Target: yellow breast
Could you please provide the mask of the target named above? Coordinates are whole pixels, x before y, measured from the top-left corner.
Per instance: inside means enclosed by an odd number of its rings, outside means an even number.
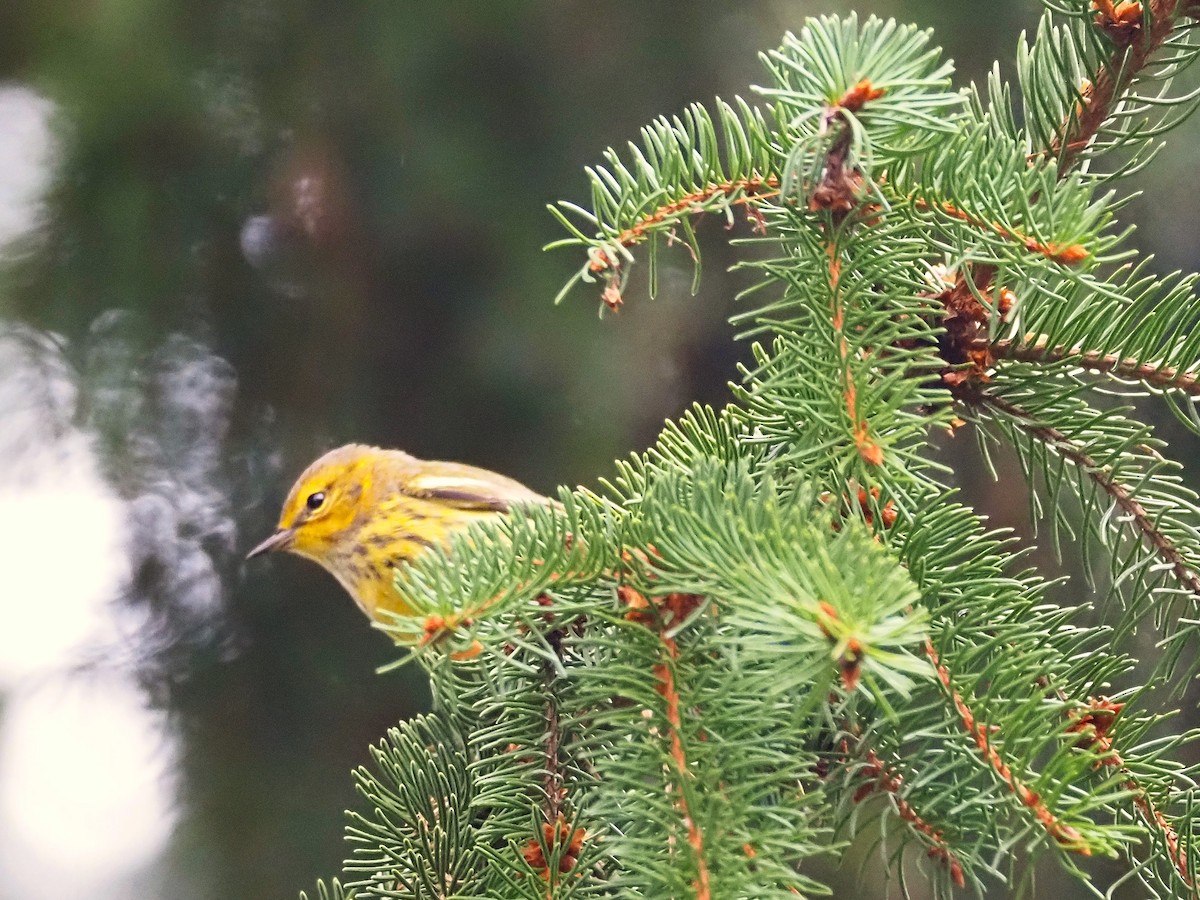
[[[444,546],[453,532],[481,519],[499,515],[491,511],[454,509],[433,501],[399,495],[377,505],[370,517],[359,521],[340,536],[336,546],[323,559],[316,559],[338,579],[366,614],[376,620],[387,619],[385,613],[409,614],[410,609],[395,589],[396,570],[432,547]]]

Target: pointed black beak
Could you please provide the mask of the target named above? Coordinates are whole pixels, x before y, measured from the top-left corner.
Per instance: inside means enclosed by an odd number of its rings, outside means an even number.
[[[247,560],[269,552],[287,549],[294,536],[294,529],[286,528],[277,531],[252,549],[246,556]]]

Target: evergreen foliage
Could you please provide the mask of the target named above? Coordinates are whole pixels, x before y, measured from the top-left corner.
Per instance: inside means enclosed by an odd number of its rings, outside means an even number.
[[[426,554],[397,577],[414,610],[386,629],[432,677],[437,711],[393,729],[356,777],[369,814],[351,814],[348,886],[320,887],[320,897],[796,897],[826,892],[811,866],[815,856],[840,857],[851,844],[878,845],[895,880],[926,879],[936,894],[1027,891],[1032,863],[1051,856],[1102,895],[1112,890],[1088,858],[1123,859],[1122,875],[1153,897],[1197,896],[1196,768],[1183,762],[1197,735],[1164,727],[1163,690],[1199,673],[1200,507],[1136,408],[1111,402],[1112,386],[1162,396],[1200,432],[1194,405],[1200,353],[1193,276],[1156,275],[1149,260],[1135,261],[1116,222],[1123,181],[1151,159],[1159,136],[1195,105],[1171,80],[1196,57],[1195,6],[1182,2],[1052,1],[1033,41],[1018,48],[1018,83],[957,90],[928,33],[876,19],[814,19],[764,58],[769,78],[758,107],[740,99],[654,121],[630,147],[589,170],[592,206],[554,206],[583,262],[570,285],[598,282],[607,308],[620,308],[635,260],[656,255],[681,240],[700,264],[693,222],[705,213],[748,218],[752,244],[769,247],[736,321],[755,339],[754,360],[727,409],[693,408],[597,490],[561,491],[561,507],[533,509],[459,535],[448,554]],[[1025,566],[1022,547],[956,499],[933,437],[972,421],[984,444],[1013,447],[1035,488],[1052,540],[1082,542],[1093,565],[1095,610],[1055,605],[1048,577]],[[1133,657],[1135,631],[1158,634],[1162,658],[1146,667]]]

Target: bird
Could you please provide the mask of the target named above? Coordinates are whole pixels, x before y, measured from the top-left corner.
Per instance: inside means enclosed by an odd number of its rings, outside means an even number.
[[[269,553],[283,551],[313,560],[333,575],[372,621],[386,620],[389,614],[409,615],[411,609],[394,587],[396,569],[435,547],[444,547],[451,535],[472,523],[505,514],[517,506],[553,504],[550,500],[505,475],[462,463],[422,460],[402,451],[360,444],[349,444],[326,452],[305,469],[292,487],[282,507],[276,530],[247,554],[247,560]]]

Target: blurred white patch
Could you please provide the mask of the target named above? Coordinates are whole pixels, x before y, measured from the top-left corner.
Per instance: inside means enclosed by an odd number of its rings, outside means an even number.
[[[116,602],[150,551],[138,526],[149,489],[128,504],[102,478],[92,433],[80,424],[80,379],[57,336],[0,321],[0,614],[0,894],[33,900],[96,900],[127,895],[132,880],[160,856],[175,826],[174,742],[163,715],[151,711],[130,670],[128,606]],[[189,602],[210,609],[221,592],[216,573],[194,563],[210,560],[199,548],[184,554],[179,531],[197,531],[207,546],[233,544],[231,520],[211,497],[222,492],[209,482],[224,434],[222,415],[232,402],[233,380],[224,361],[179,353],[172,344],[156,369],[167,404],[162,429],[179,443],[147,441],[152,455],[180,466],[183,478],[168,465],[150,466],[176,525],[157,538],[172,554],[160,554],[186,576]],[[26,251],[44,223],[58,155],[52,102],[19,84],[0,84],[0,260]],[[114,386],[91,383],[86,407],[106,406],[135,418],[146,403],[135,359],[115,359],[98,371]],[[127,345],[97,336],[92,355],[128,353]],[[208,513],[217,504],[227,516]]]
[[[106,608],[125,578],[127,568],[122,537],[124,507],[98,482],[75,475],[51,484],[0,485],[0,571],[4,571],[5,589],[0,595],[0,690],[41,674],[61,671],[70,659],[82,659],[90,647],[110,641],[111,618]]]
[[[52,124],[55,109],[52,103],[29,88],[15,84],[0,84],[0,250],[14,240],[37,229],[45,214],[44,197],[53,177],[57,153]]]
[[[163,849],[174,824],[172,771],[174,761],[162,719],[147,712],[143,694],[125,678],[92,674],[14,696],[5,708],[0,740],[0,867],[5,873],[6,892],[31,900],[80,900],[104,896],[122,880],[153,862]]]
[[[78,392],[54,338],[29,329],[0,328],[0,417],[5,422],[0,437],[0,572],[4,572],[5,588],[0,594],[0,690],[41,674],[62,670],[71,658],[81,658],[89,645],[111,638],[106,632],[107,606],[129,575],[124,543],[124,505],[100,479],[87,437],[70,424]]]
[[[0,523],[0,567],[5,583],[0,595],[0,729],[0,878],[5,894],[37,900],[86,900],[115,896],[118,883],[149,864],[162,850],[173,829],[172,742],[161,716],[147,710],[144,696],[126,671],[104,666],[104,649],[119,645],[113,601],[130,577],[125,504],[100,477],[91,437],[74,425],[79,393],[75,377],[55,337],[27,328],[0,325]]]

